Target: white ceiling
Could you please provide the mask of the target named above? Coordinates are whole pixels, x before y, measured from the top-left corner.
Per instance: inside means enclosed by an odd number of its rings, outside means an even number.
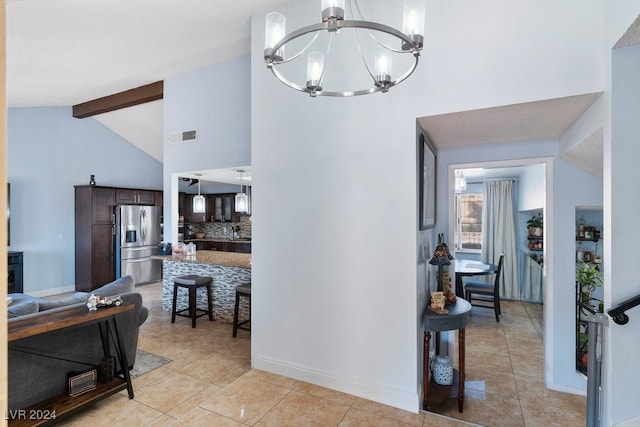
[[[7,0],[7,98],[9,107],[32,106],[66,106],[76,104],[155,82],[180,73],[247,53],[250,49],[250,17],[255,12],[283,2],[283,0],[253,0],[249,2],[233,0],[93,0]]]

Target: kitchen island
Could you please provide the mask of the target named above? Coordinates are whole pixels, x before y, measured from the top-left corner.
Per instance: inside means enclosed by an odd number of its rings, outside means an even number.
[[[214,320],[225,323],[232,323],[235,300],[235,287],[240,284],[251,282],[251,255],[242,253],[203,250],[197,251],[195,256],[154,256],[153,258],[162,260],[163,276],[163,310],[170,312],[172,307],[173,293],[173,284],[176,277],[193,274],[203,276],[213,277],[213,302]],[[188,307],[188,292],[179,288],[177,302],[177,309]],[[197,294],[198,307],[206,307],[206,294],[203,290]],[[245,319],[248,315],[248,305],[241,304],[240,309],[241,317]]]

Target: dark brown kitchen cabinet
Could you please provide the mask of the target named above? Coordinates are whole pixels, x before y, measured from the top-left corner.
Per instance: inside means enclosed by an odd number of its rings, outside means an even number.
[[[235,242],[235,252],[242,253],[251,253],[251,243],[249,242]]]
[[[131,189],[116,189],[116,204],[120,205],[123,204],[146,205],[156,205],[156,192],[152,191],[145,190]]]
[[[162,205],[162,191],[110,187],[83,185],[79,185],[75,187],[75,272],[76,290],[88,292],[114,280],[115,280],[115,206],[125,204]]]
[[[217,194],[211,195],[212,203],[212,214],[216,222],[237,222],[237,216],[235,212],[235,193],[227,193],[225,194]]]
[[[114,207],[116,203],[114,188],[83,185],[75,187],[75,268],[76,290],[88,292],[114,280],[115,276],[114,240]]]
[[[161,191],[156,191],[155,194],[155,206],[162,207],[163,207],[163,192]]]
[[[205,213],[197,213],[193,212],[193,199],[195,195],[189,194],[185,194],[183,203],[183,207],[184,223],[199,223],[206,222],[210,211],[208,199],[205,197]]]

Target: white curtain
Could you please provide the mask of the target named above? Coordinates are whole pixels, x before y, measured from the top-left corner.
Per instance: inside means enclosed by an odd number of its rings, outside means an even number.
[[[484,181],[483,198],[482,233],[483,237],[482,246],[482,257],[485,261],[497,265],[501,252],[505,253],[500,286],[500,296],[509,299],[520,299],[520,290],[517,269],[517,258],[513,195],[513,180],[508,180]]]

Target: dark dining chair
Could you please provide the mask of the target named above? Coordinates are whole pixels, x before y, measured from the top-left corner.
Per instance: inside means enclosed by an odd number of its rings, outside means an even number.
[[[496,321],[499,322],[499,315],[501,315],[499,286],[504,257],[504,253],[501,253],[495,274],[494,283],[490,283],[477,281],[467,281],[464,287],[465,291],[465,299],[473,306],[487,308],[493,308],[495,313]],[[478,304],[479,301],[483,304]]]

